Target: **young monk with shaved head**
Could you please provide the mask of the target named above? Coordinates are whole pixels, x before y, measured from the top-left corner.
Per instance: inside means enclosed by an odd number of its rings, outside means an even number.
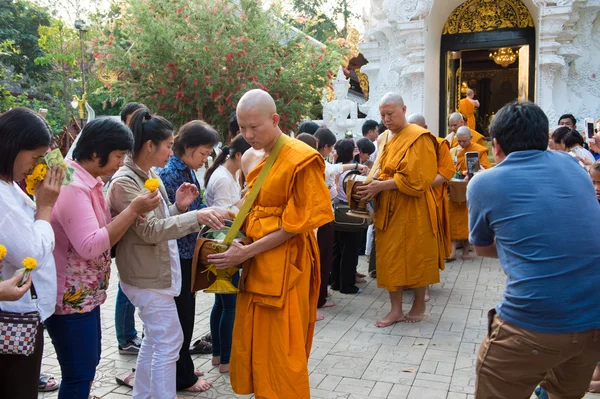
[[[224,253],[210,256],[209,261],[219,268],[227,268],[250,260],[243,268],[236,308],[230,371],[233,390],[239,394],[255,394],[256,399],[291,399],[310,398],[307,364],[312,342],[320,284],[320,271],[318,245],[313,230],[334,220],[327,187],[323,178],[325,167],[323,157],[315,150],[295,139],[287,139],[259,193],[246,220],[245,234],[253,240],[252,244],[245,246],[235,243]],[[266,91],[252,89],[239,100],[236,112],[241,133],[251,146],[242,159],[242,169],[247,177],[248,187],[252,189],[267,157],[283,134],[278,125],[280,119],[273,99]]]
[[[377,327],[386,327],[398,322],[419,322],[425,318],[425,295],[427,286],[439,282],[439,271],[442,256],[439,250],[438,236],[439,232],[435,198],[431,186],[437,175],[436,139],[429,131],[421,127],[407,122],[406,115],[406,107],[401,96],[396,93],[388,93],[383,98],[380,104],[381,119],[390,132],[381,136],[379,148],[383,148],[378,179],[358,189],[367,200],[375,199],[374,223],[376,230],[376,262],[378,286],[389,291],[391,302],[391,310],[386,316],[376,322]],[[402,308],[402,288],[414,288],[414,300],[411,310],[405,315]]]
[[[457,112],[451,114],[448,121],[450,132],[446,138],[449,141],[451,149],[457,146],[458,142],[456,138],[457,129],[463,126],[467,126],[467,122],[461,113]],[[485,146],[485,137],[473,129],[469,128],[471,133],[473,142],[480,145]]]

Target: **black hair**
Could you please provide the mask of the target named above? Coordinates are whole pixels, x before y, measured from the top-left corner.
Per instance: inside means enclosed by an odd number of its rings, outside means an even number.
[[[195,148],[201,146],[215,146],[219,141],[220,137],[217,131],[204,121],[198,120],[194,120],[187,123],[180,128],[177,133],[174,140],[173,149],[174,154],[181,158],[185,153],[186,148]]]
[[[360,152],[369,154],[370,155],[374,153],[375,151],[375,146],[373,142],[367,138],[360,138],[356,143],[357,146]]]
[[[125,125],[111,118],[106,117],[92,120],[82,130],[73,152],[73,159],[77,161],[92,160],[94,154],[100,158],[100,167],[105,166],[108,162],[111,151],[132,151],[134,144],[134,139],[131,130]]]
[[[383,122],[384,121],[380,122],[378,126],[378,130],[379,134],[380,134],[386,131],[387,129],[387,128],[384,124]]]
[[[548,137],[549,125],[547,117],[540,107],[533,103],[529,102],[512,102],[501,108],[495,116],[489,128],[490,136],[498,142],[506,156],[515,151],[536,150],[546,150],[548,145]]]
[[[567,150],[577,145],[583,146],[584,142],[583,138],[579,132],[567,126],[562,126],[554,130],[552,136],[552,140],[557,144],[563,143]]]
[[[19,153],[24,150],[32,151],[42,147],[49,147],[52,142],[52,133],[46,121],[40,115],[29,109],[21,107],[17,107],[6,112],[0,115],[0,141],[2,144],[0,147],[0,176],[7,179],[13,180],[13,173],[14,163]]]
[[[139,109],[143,109],[149,112],[149,111],[148,107],[141,103],[135,102],[131,102],[127,104],[126,104],[121,111],[120,115],[121,121],[125,124],[127,120],[127,117],[132,114]]]
[[[129,126],[134,136],[134,142],[133,155],[137,156],[145,143],[151,141],[158,146],[160,142],[172,136],[174,128],[172,124],[169,121],[162,117],[150,114],[148,110],[144,109],[139,109],[133,113]]]
[[[308,145],[312,148],[317,149],[318,147],[318,139],[314,136],[308,133],[301,133],[295,138],[303,142]]]
[[[571,114],[564,114],[562,115],[561,115],[558,121],[559,125],[561,120],[569,118],[572,122],[573,126],[576,126],[576,118]]]
[[[221,152],[210,167],[206,172],[204,178],[204,183],[205,187],[207,187],[211,177],[216,169],[225,162],[228,157],[234,158],[238,153],[243,155],[247,150],[251,148],[250,144],[249,144],[240,133],[234,137],[229,146],[224,146]]]
[[[372,120],[368,120],[364,122],[362,126],[362,135],[364,136],[368,134],[370,130],[378,130],[379,126],[379,125],[376,121]]]
[[[237,116],[235,111],[230,114],[228,121],[229,131],[232,136],[234,136],[238,134],[240,130],[239,125],[237,121]]]
[[[355,145],[353,139],[342,139],[337,142],[334,147],[337,155],[336,163],[343,163],[345,164],[353,162],[353,156]]]
[[[318,141],[318,150],[320,150],[327,145],[331,147],[336,144],[336,138],[332,131],[326,127],[321,127],[313,134]]]
[[[304,133],[308,133],[312,135],[319,129],[319,125],[317,123],[310,121],[306,121],[302,123],[301,123],[298,129],[298,134]]]

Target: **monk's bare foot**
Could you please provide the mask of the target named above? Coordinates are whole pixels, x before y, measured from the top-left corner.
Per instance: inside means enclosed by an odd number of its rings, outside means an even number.
[[[357,277],[362,278],[366,277],[366,275],[361,273],[358,273],[357,271],[356,276]]]
[[[333,296],[333,292],[330,290],[328,290],[327,295],[328,298],[332,296]]]
[[[600,393],[600,381],[592,381],[588,389],[588,392],[595,393]]]
[[[430,299],[430,291],[429,286],[426,287],[425,296],[425,302],[428,302]]]
[[[212,362],[211,362],[213,366],[218,366],[220,363],[220,356],[213,356],[212,358]]]
[[[219,367],[220,374],[221,373],[229,373],[229,363],[225,364],[221,364]]]
[[[323,308],[327,308],[332,307],[336,305],[335,302],[331,301],[326,301],[326,303],[321,307]]]
[[[194,372],[195,376],[199,377],[204,375],[204,372],[203,371],[195,370]]]
[[[469,249],[463,249],[462,259],[465,260],[472,260],[473,258],[470,254],[470,253]]]
[[[355,279],[355,283],[357,284],[366,283],[366,279],[362,278],[357,276]]]
[[[316,321],[321,321],[325,319],[323,318],[325,318],[323,314],[317,312],[316,317]]]
[[[212,386],[212,382],[207,381],[203,379],[198,379],[198,381],[192,386],[186,389],[185,390],[185,391],[192,392],[203,392],[207,390]]]
[[[403,313],[397,314],[391,312],[383,318],[375,322],[376,327],[383,328],[388,327],[396,323],[404,321],[405,317]]]
[[[444,260],[448,263],[452,262],[456,260],[456,253],[454,252],[452,252],[449,257]]]

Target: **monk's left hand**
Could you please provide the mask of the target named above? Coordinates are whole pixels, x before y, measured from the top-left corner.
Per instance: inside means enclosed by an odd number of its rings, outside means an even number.
[[[234,241],[230,247],[227,251],[222,253],[210,255],[208,257],[208,261],[212,264],[218,269],[224,269],[240,265],[244,262],[250,257],[247,250],[244,246],[239,243]]]
[[[364,200],[369,201],[376,197],[381,191],[384,191],[382,186],[383,182],[378,180],[374,180],[367,185],[364,185],[357,188],[357,192]]]

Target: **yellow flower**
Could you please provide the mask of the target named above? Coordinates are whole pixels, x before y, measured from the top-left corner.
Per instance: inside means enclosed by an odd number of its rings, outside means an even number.
[[[25,180],[26,186],[26,190],[29,195],[34,195],[36,186],[38,182],[43,181],[47,173],[47,165],[40,163],[34,168],[31,174],[27,176]]]
[[[5,258],[7,254],[7,250],[5,246],[0,244],[0,261],[4,259]]]
[[[160,183],[159,183],[158,179],[152,178],[146,180],[144,185],[146,189],[152,192],[156,191],[158,188]]]
[[[36,259],[30,257],[26,257],[22,262],[23,267],[24,266],[26,270],[32,270],[36,268],[37,267],[37,263]]]

